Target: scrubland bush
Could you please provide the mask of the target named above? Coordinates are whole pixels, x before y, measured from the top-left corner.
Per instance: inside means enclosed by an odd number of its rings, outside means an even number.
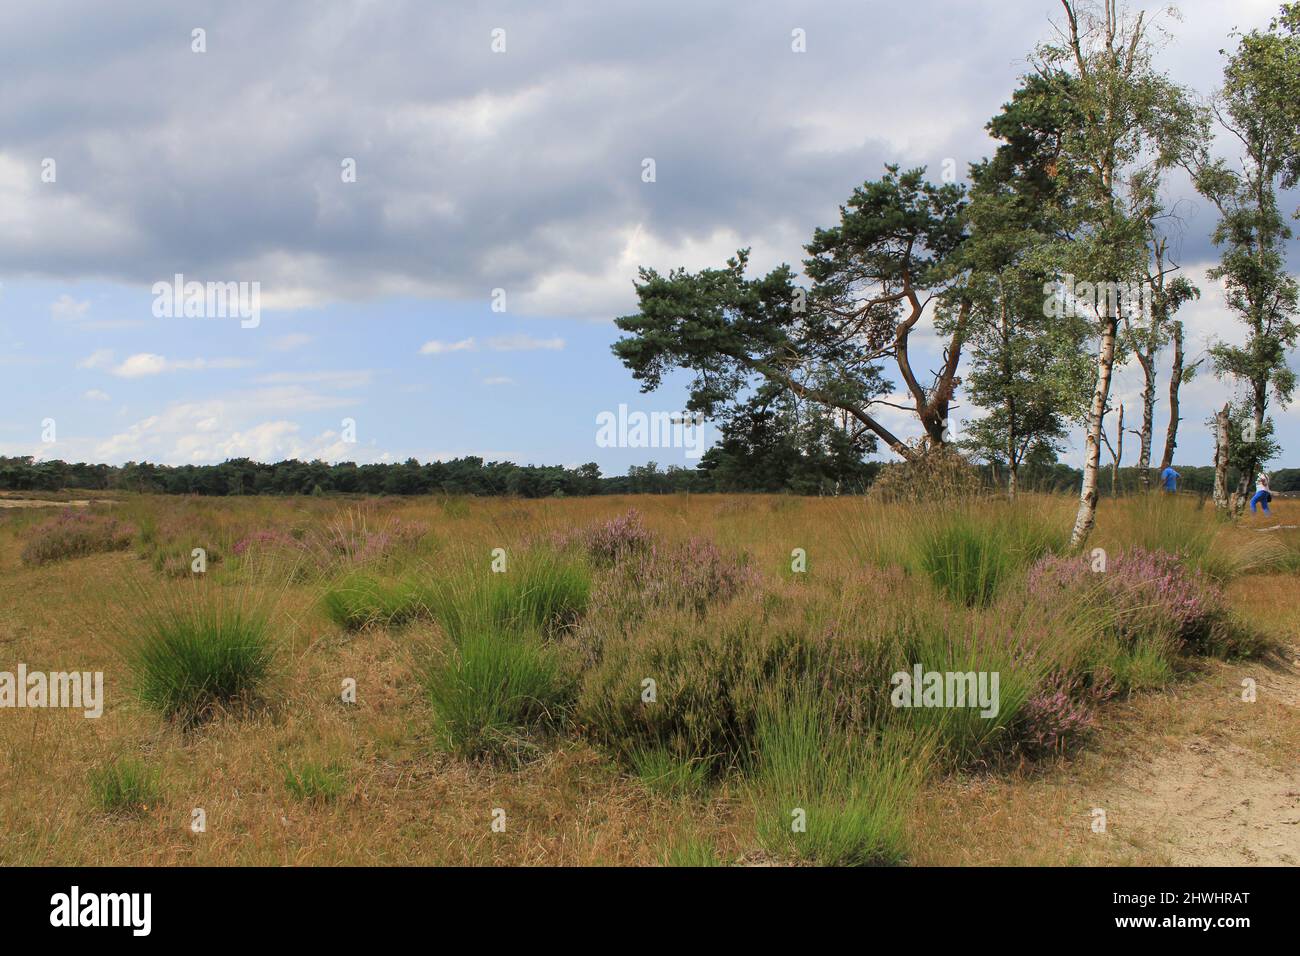
[[[27,566],[38,566],[99,553],[125,550],[130,546],[133,534],[132,529],[111,517],[87,512],[67,509],[58,516],[40,523],[28,530],[29,539],[21,551],[21,560]]]
[[[884,503],[919,503],[932,508],[937,503],[971,500],[985,496],[989,491],[978,469],[971,460],[949,444],[929,449],[917,459],[889,463],[883,466],[868,490],[872,500]]]

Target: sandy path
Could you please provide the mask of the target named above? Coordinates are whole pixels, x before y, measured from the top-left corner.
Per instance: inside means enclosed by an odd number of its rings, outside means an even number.
[[[1241,726],[1226,716],[1228,708],[1268,706],[1285,722],[1300,721],[1300,653],[1294,648],[1265,667],[1244,664],[1233,667],[1234,679],[1249,675],[1257,681],[1257,704],[1215,704],[1225,711],[1224,730],[1164,740],[1165,746],[1133,762],[1101,798],[1101,804],[1157,833],[1175,865],[1259,865],[1300,866],[1300,753],[1295,754],[1287,771],[1232,738]]]

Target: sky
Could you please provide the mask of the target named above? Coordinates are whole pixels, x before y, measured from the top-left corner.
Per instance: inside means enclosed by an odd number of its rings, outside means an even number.
[[[635,464],[694,465],[700,448],[603,448],[598,415],[681,410],[688,380],[679,374],[648,395],[611,353],[615,317],[635,311],[636,268],[718,267],[739,248],[750,247],[756,274],[786,261],[797,267],[814,227],[832,224],[855,186],[880,176],[886,163],[963,170],[995,148],[983,126],[1009,97],[1035,44],[1051,37],[1060,4],[1049,0],[745,2],[478,3],[323,0],[104,3],[52,1],[0,8],[0,455],[108,462],[216,463],[228,458],[423,461],[469,455],[539,464],[597,463],[609,475]],[[1174,79],[1206,95],[1217,86],[1230,30],[1262,27],[1277,10],[1275,0],[1188,0],[1158,60]],[[1212,209],[1176,176],[1165,197],[1180,219],[1175,256],[1204,294],[1183,310],[1192,361],[1214,340],[1242,337],[1206,270],[1214,261]],[[1203,374],[1184,388],[1179,462],[1211,463],[1209,417],[1232,387]],[[244,313],[190,315],[159,300],[178,274],[184,283],[244,283]],[[1300,407],[1276,412],[1283,465],[1300,466]],[[1134,366],[1119,373],[1115,396],[1137,420],[1140,377]],[[913,416],[882,407],[881,419],[904,438],[920,433]],[[1163,442],[1168,355],[1161,356],[1155,456]],[[920,338],[921,367],[937,365],[933,335]],[[1082,430],[1076,430],[1062,460],[1081,462]],[[958,397],[954,432],[972,409]]]

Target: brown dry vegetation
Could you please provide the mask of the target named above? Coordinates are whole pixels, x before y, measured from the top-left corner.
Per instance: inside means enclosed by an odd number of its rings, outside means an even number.
[[[343,559],[324,545],[235,557],[238,541],[275,528],[287,538],[310,541],[313,529],[419,527],[419,542],[367,559],[383,575],[412,570],[432,579],[473,566],[488,575],[491,548],[515,555],[568,531],[639,509],[647,526],[669,543],[704,536],[727,555],[745,556],[750,573],[743,595],[709,608],[706,625],[720,628],[762,607],[829,608],[854,620],[866,553],[883,563],[902,553],[914,506],[849,499],[683,496],[530,501],[403,499],[352,502],[324,499],[122,497],[110,510],[138,531],[134,549],[28,568],[19,560],[28,534],[47,514],[17,508],[0,513],[0,669],[104,671],[104,717],[85,720],[78,711],[3,709],[0,717],[0,864],[157,865],[330,864],[655,864],[683,841],[709,844],[723,861],[762,861],[753,805],[739,776],[729,774],[698,794],[676,797],[655,793],[589,739],[575,734],[548,736],[517,766],[468,760],[445,753],[437,744],[421,669],[448,644],[440,625],[422,618],[400,627],[347,631],[329,621],[319,606]],[[1098,732],[1073,755],[983,771],[946,771],[930,777],[908,820],[910,859],[920,864],[1300,862],[1299,694],[1295,661],[1300,640],[1296,530],[1258,532],[1271,524],[1300,524],[1300,503],[1279,500],[1273,517],[1222,527],[1191,501],[1182,501],[1179,523],[1214,539],[1206,552],[1231,566],[1230,603],[1237,616],[1277,646],[1260,659],[1230,662],[1198,659],[1171,684],[1105,703]],[[189,729],[161,718],[134,699],[121,647],[144,614],[173,600],[206,600],[219,591],[266,610],[278,655],[264,703]],[[141,760],[160,771],[160,801],[127,814],[108,813],[93,800],[87,774],[119,756]],[[1102,503],[1094,545],[1116,549],[1149,536],[1150,507],[1138,500]],[[330,799],[300,800],[285,785],[286,772],[309,765],[334,768],[341,786]],[[1071,500],[1031,497],[1020,505],[1068,529]],[[206,547],[214,558],[201,579],[183,573],[191,547]],[[799,577],[789,571],[791,549],[807,549],[809,572]],[[1258,702],[1241,703],[1239,682],[1248,675],[1258,681]],[[1108,809],[1107,833],[1089,830],[1092,807]],[[357,704],[339,700],[344,678],[357,681]],[[192,809],[206,811],[206,833],[190,832]],[[642,628],[670,627],[677,617],[652,615]],[[506,811],[505,833],[491,829],[496,808]],[[915,601],[942,600],[916,582]],[[1204,819],[1187,819],[1181,808],[1201,805]]]

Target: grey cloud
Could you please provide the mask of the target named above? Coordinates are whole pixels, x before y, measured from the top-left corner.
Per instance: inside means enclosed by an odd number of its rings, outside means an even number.
[[[500,286],[528,311],[530,291],[557,274],[574,283],[613,276],[629,294],[635,266],[619,262],[626,236],[636,225],[670,250],[730,229],[740,243],[780,248],[779,257],[797,262],[800,250],[787,239],[828,221],[855,184],[878,175],[884,162],[937,166],[951,156],[961,169],[990,150],[982,125],[1006,98],[1057,5],[1040,0],[970,6],[935,0],[860,3],[502,3],[488,11],[450,2],[291,2],[113,5],[62,1],[0,11],[0,54],[7,80],[0,121],[0,224],[0,272],[67,279],[96,276],[145,285],[178,272],[197,278],[260,280],[270,302],[361,299],[395,293],[483,299]],[[1170,59],[1207,84],[1204,44],[1221,45],[1231,16],[1204,0],[1190,5],[1187,27],[1200,44],[1189,52],[1171,46]],[[1209,219],[1203,211],[1188,227],[1188,259],[1202,260]],[[39,162],[46,155],[58,161],[58,183],[39,183]],[[489,52],[490,29],[506,28],[508,53]],[[807,30],[808,53],[790,53],[790,30]],[[193,27],[206,28],[208,53],[189,52]],[[340,182],[342,158],[357,159],[358,182]],[[641,158],[656,159],[658,182],[641,183]],[[605,307],[576,294],[574,311]],[[545,308],[564,312],[563,297],[548,296]],[[1252,9],[1234,21],[1266,20]]]

